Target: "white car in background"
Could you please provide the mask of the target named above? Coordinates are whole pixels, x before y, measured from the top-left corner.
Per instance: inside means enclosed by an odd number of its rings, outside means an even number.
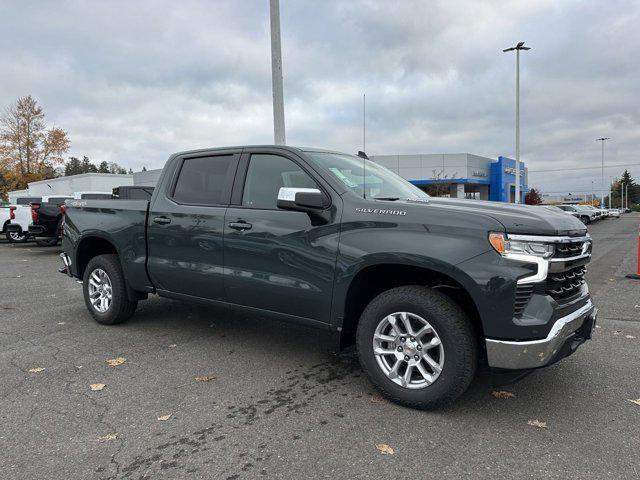
[[[597,213],[593,210],[586,207],[582,205],[557,205],[557,208],[569,213],[578,218],[585,224],[590,223],[594,221],[598,218]]]
[[[28,225],[32,222],[31,207],[31,203],[38,203],[41,201],[41,197],[21,197],[16,199],[16,203],[8,206],[9,219],[5,224],[3,221],[3,231],[8,241],[12,243],[22,243],[27,241],[29,237],[28,230]],[[8,224],[13,226],[11,232],[7,228]]]
[[[618,218],[619,220],[621,213],[622,212],[618,209],[609,209],[608,212],[608,216]]]

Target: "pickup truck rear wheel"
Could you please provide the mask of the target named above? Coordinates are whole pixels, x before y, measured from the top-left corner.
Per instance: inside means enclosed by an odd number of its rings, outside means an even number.
[[[27,241],[28,237],[28,235],[24,233],[19,233],[15,231],[8,231],[7,230],[6,235],[7,240],[11,243],[23,243]]]
[[[128,300],[126,284],[120,263],[117,256],[113,254],[106,254],[94,257],[89,262],[85,270],[83,278],[83,292],[86,305],[94,318],[98,323],[110,325],[121,323],[129,319],[135,311],[137,306],[137,301]]]
[[[393,401],[412,408],[429,409],[439,408],[450,404],[468,388],[476,373],[478,354],[477,342],[471,324],[462,309],[446,296],[432,289],[422,286],[403,286],[383,292],[371,301],[362,314],[357,328],[356,341],[360,363],[374,385],[381,393]]]

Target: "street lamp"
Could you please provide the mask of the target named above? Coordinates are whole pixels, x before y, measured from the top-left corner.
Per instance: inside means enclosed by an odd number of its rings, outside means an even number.
[[[519,66],[520,50],[530,50],[530,47],[525,47],[523,42],[518,42],[516,46],[505,49],[502,51],[505,52],[516,51],[516,153],[515,166],[516,170],[515,177],[515,202],[516,204],[520,203],[520,106],[519,95],[520,91],[519,82]]]
[[[605,141],[609,140],[611,138],[607,137],[602,137],[595,140],[598,141],[602,142],[602,148],[601,161],[602,165],[601,190],[601,196],[603,204],[604,204],[604,145]]]

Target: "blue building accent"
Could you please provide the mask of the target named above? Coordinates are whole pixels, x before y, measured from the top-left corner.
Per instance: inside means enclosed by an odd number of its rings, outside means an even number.
[[[491,163],[490,168],[490,186],[489,199],[493,201],[510,202],[512,194],[515,195],[515,160],[507,157],[499,156],[497,162]],[[525,165],[521,160],[520,165],[520,177],[521,197],[520,202],[524,204],[524,197],[529,190],[527,186],[526,177]]]

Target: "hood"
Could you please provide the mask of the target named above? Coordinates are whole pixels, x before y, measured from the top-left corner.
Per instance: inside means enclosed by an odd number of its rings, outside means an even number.
[[[507,233],[538,235],[565,235],[572,236],[583,235],[588,231],[583,223],[571,214],[560,212],[555,212],[539,206],[519,205],[488,201],[456,199],[437,197],[431,197],[426,205],[436,208],[461,210],[469,213],[490,216],[504,226]]]

